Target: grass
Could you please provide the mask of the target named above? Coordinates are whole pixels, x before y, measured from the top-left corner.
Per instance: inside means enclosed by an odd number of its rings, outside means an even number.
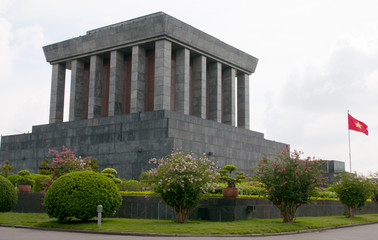
[[[137,219],[115,218],[104,218],[101,227],[97,227],[97,220],[85,222],[74,220],[63,224],[49,218],[47,214],[27,213],[17,213],[9,212],[7,213],[0,213],[0,223],[5,224],[20,225],[53,228],[76,229],[109,231],[132,232],[159,233],[182,234],[258,234],[296,231],[330,227],[353,224],[371,222],[378,222],[378,214],[372,214],[358,215],[352,219],[341,216],[315,217],[298,217],[295,223],[291,224],[283,223],[281,219],[256,219],[228,222],[192,221],[185,224],[174,223],[173,221],[169,220]]]

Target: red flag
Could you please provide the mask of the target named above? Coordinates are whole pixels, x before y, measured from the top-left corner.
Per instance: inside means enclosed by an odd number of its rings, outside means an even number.
[[[368,129],[367,131],[368,126],[364,123],[354,118],[349,114],[348,115],[348,129],[364,133],[364,134],[368,135]]]

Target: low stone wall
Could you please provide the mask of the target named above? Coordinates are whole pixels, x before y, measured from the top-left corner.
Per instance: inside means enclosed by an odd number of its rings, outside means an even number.
[[[202,201],[200,206],[193,211],[191,215],[191,219],[198,219],[214,221],[231,221],[255,218],[267,219],[268,218],[280,218],[280,212],[269,200],[261,198],[238,198],[234,199],[218,198],[207,198]],[[174,219],[173,209],[165,204],[163,202],[159,196],[138,196],[122,195],[123,199],[122,206],[119,208],[114,217],[155,219]],[[308,216],[323,216],[342,215],[346,209],[339,201],[329,200],[317,200],[312,204],[304,205],[299,208],[297,212],[297,217]],[[44,213],[43,200],[45,194],[39,193],[18,193],[18,202],[13,212],[38,213]],[[358,214],[369,214],[378,213],[378,208],[373,202],[367,202],[366,206]]]

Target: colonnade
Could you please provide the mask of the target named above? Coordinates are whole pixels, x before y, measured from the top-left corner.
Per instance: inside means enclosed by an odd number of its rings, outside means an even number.
[[[69,115],[69,121],[102,117],[133,113],[166,109],[243,128],[249,129],[249,74],[210,57],[172,42],[166,39],[162,39],[149,44],[143,44],[82,57],[68,61],[52,64],[52,76],[50,110],[50,123],[63,122],[65,80],[66,76],[66,69],[71,69],[71,81]]]

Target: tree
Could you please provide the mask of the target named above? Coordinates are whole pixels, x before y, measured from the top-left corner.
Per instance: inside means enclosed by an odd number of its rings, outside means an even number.
[[[5,164],[0,166],[1,170],[0,174],[4,177],[7,178],[10,172],[14,167],[14,166],[9,164],[9,160],[5,160],[4,163]]]
[[[244,178],[245,180],[244,172],[240,171],[236,172],[236,176],[234,177],[232,177],[232,172],[233,172],[238,169],[237,168],[235,165],[225,165],[220,171],[220,181],[226,182],[228,188],[234,188],[236,187],[236,183],[240,183]]]
[[[291,153],[288,145],[281,153],[277,153],[277,156],[273,159],[264,156],[258,166],[255,172],[255,178],[264,185],[267,191],[267,198],[280,210],[283,221],[291,223],[295,221],[296,211],[301,205],[309,203],[311,195],[316,191],[316,188],[321,187],[324,183],[319,168],[321,165],[318,160],[313,160],[313,162],[309,156],[306,160],[300,160],[301,152],[293,151],[295,152]]]
[[[187,222],[191,211],[197,206],[198,206],[203,197],[204,193],[216,191],[214,184],[219,174],[214,163],[204,156],[198,159],[192,156],[192,154],[181,151],[177,151],[161,159],[151,159],[148,163],[157,165],[157,167],[152,169],[145,174],[145,179],[152,183],[152,187],[155,192],[159,193],[166,204],[173,207],[176,221],[182,223]]]
[[[333,188],[342,203],[348,207],[348,211],[345,215],[349,218],[354,218],[356,211],[365,205],[367,199],[372,196],[373,186],[372,182],[368,179],[362,176],[358,176],[354,174],[345,172],[339,175],[341,180],[333,185]]]
[[[372,196],[371,198],[374,203],[378,206],[378,172],[375,172],[375,173],[371,175],[371,179],[373,187]]]

